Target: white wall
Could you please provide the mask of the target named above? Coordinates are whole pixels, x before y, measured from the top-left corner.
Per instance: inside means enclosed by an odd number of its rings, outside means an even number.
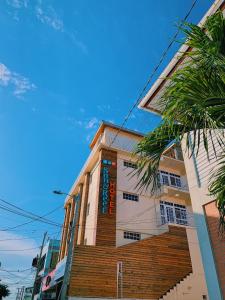
[[[168,229],[161,225],[161,221],[159,205],[160,204],[160,200],[172,202],[177,204],[186,205],[188,213],[192,220],[192,210],[190,201],[185,201],[184,199],[177,197],[178,198],[164,196],[162,197],[157,197],[150,194],[150,188],[146,191],[141,192],[141,191],[135,188],[138,181],[137,175],[132,177],[132,179],[130,173],[135,169],[124,167],[123,163],[124,160],[129,161],[131,160],[131,155],[127,154],[118,153],[117,164],[117,247],[129,243],[130,243],[134,240],[124,239],[123,234],[124,231],[130,231],[137,232],[141,233],[141,239],[142,239],[165,232]],[[136,194],[140,197],[138,202],[123,199],[123,192],[127,192],[129,193]],[[165,171],[176,173],[178,174],[180,173],[170,169]]]
[[[110,145],[113,148],[119,149],[124,151],[133,152],[138,142],[141,138],[137,136],[132,136],[124,132],[120,132],[117,136],[116,139],[114,139],[116,134],[118,133],[118,130],[108,128],[105,129],[104,141],[106,145]]]
[[[90,172],[90,178],[89,187],[88,200],[87,204],[90,204],[88,217],[87,215],[86,219],[85,234],[84,239],[86,239],[87,243],[87,245],[95,245],[96,233],[97,220],[98,204],[98,194],[100,175],[100,164],[98,164],[97,167],[94,167],[92,172]]]
[[[197,157],[194,155],[190,158],[186,150],[185,142],[184,140],[182,146],[183,152],[185,165],[187,176],[191,199],[192,206],[198,237],[204,269],[205,273],[209,296],[211,300],[218,299],[218,300],[222,299],[219,286],[213,255],[205,218],[204,214],[203,205],[213,200],[209,195],[208,186],[208,181],[211,174],[211,170],[215,169],[217,164],[212,145],[209,145],[209,154],[210,160],[208,160],[207,156],[205,151],[203,141],[200,145],[199,153]],[[216,147],[218,152],[218,144]]]

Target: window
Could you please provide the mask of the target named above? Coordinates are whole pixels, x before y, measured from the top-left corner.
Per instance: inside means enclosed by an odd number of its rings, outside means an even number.
[[[50,264],[50,269],[53,270],[56,266],[58,259],[58,252],[52,252]]]
[[[141,234],[136,232],[132,232],[126,231],[124,233],[124,239],[136,240],[140,240],[141,238]]]
[[[89,214],[90,208],[90,203],[87,204],[86,216],[90,215]]]
[[[123,163],[125,167],[136,169],[137,169],[137,164],[134,163],[130,161],[124,161]]]
[[[165,185],[166,185],[170,186],[169,185],[180,188],[181,186],[181,181],[180,176],[172,173],[169,173],[164,171],[160,171],[160,182]]]
[[[161,222],[162,224],[169,223],[174,223],[182,225],[188,225],[187,218],[187,211],[185,206],[183,205],[175,204],[170,202],[164,201],[160,201],[160,206]]]
[[[140,200],[139,199],[138,195],[126,193],[123,193],[123,199],[127,200],[136,201],[136,202]]]
[[[92,182],[92,173],[90,173],[89,178],[89,184],[93,183]]]

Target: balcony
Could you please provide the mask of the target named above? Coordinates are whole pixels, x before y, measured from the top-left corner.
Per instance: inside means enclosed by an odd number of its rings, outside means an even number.
[[[174,202],[164,201],[160,201],[160,203],[156,210],[157,212],[157,222],[161,229],[166,228],[165,229],[170,225],[185,226],[194,227],[194,216],[192,212],[193,211],[188,210],[186,206],[184,205],[178,204]]]
[[[179,147],[174,147],[174,145],[162,154],[164,155],[161,157],[160,166],[162,168],[166,168],[178,170],[180,173],[181,174],[185,174],[185,168],[182,151],[181,150]]]
[[[183,199],[186,200],[190,200],[190,196],[188,187],[184,185],[179,187],[170,185],[161,184],[161,187],[158,189],[157,194],[158,197],[166,196],[170,197]]]

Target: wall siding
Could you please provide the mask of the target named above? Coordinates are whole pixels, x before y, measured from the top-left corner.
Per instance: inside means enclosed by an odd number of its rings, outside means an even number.
[[[99,197],[98,210],[97,224],[96,237],[96,246],[104,246],[102,245],[110,246],[116,246],[116,194],[117,186],[116,188],[117,168],[117,152],[108,150],[102,149],[100,153],[100,158],[101,162],[100,164],[101,172],[100,179],[99,192],[98,199]],[[112,206],[111,215],[108,210],[106,213],[102,213],[103,190],[103,169],[105,166],[108,170],[109,174],[109,181],[114,184],[115,194],[111,200]],[[108,166],[103,163],[103,160],[108,160],[115,164],[112,166]],[[109,192],[108,195],[109,198]]]
[[[116,248],[111,246],[81,246],[77,245],[74,250],[74,254],[69,289],[69,297],[109,297],[116,298],[116,270],[118,261],[123,261],[123,298],[129,298],[152,299],[158,299],[184,277],[192,271],[187,239],[186,229],[181,227],[169,226],[169,232]]]

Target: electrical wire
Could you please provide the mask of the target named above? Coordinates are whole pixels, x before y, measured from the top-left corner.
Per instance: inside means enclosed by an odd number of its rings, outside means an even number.
[[[60,224],[53,221],[40,216],[29,211],[23,209],[1,198],[0,197],[0,201],[8,205],[9,206],[5,206],[1,204],[0,207],[1,208],[20,215],[34,220],[38,220],[45,223],[59,225],[57,226],[61,226]]]
[[[144,86],[137,99],[132,106],[125,117],[121,125],[117,131],[117,132],[113,138],[109,145],[110,148],[115,141],[117,137],[120,132],[124,127],[132,114],[133,111],[140,102],[142,99],[145,92],[146,92],[149,85],[149,84],[158,70],[165,58],[168,52],[172,46],[174,42],[175,42],[177,37],[180,32],[181,28],[179,26],[178,29],[172,38],[169,44],[162,54],[158,64],[156,65]],[[198,0],[194,0],[188,12],[185,16],[183,20],[183,22],[186,22],[188,18],[196,4]]]
[[[0,269],[0,271],[5,272],[10,275],[14,277],[22,278],[20,277],[22,276],[20,276],[16,274],[15,275],[15,271],[11,271],[3,269]],[[22,272],[28,271],[32,269],[33,268],[31,268],[21,271]]]
[[[0,271],[4,271],[10,273],[17,273],[18,272],[19,273],[28,271],[33,269],[34,268],[30,268],[19,270],[20,269],[16,270],[8,270],[0,268]]]
[[[0,249],[1,252],[9,252],[10,250],[10,252],[25,251],[37,249],[41,248],[39,247],[33,247],[35,248],[21,249]]]
[[[33,275],[35,274],[31,274],[34,272],[33,268],[30,273],[30,274],[27,274],[26,277],[20,278],[22,279],[17,282],[10,282],[6,284],[9,285],[17,285],[21,283],[23,281],[27,279],[31,280],[30,279],[29,276]]]
[[[12,239],[14,238],[10,239],[12,238],[6,239],[1,239],[0,242],[11,241],[26,240],[33,240],[35,238],[40,238],[43,236],[35,236],[37,237],[27,238],[29,237],[25,238],[18,238]]]
[[[24,226],[30,224],[34,222],[39,221],[39,219],[34,219],[36,220],[33,220],[23,223],[20,224],[15,226],[2,229],[0,231],[8,231]],[[64,207],[61,205],[58,207],[57,207],[53,210],[47,213],[40,217],[41,218],[45,217],[53,213],[59,209]],[[60,226],[62,226],[61,224]]]

